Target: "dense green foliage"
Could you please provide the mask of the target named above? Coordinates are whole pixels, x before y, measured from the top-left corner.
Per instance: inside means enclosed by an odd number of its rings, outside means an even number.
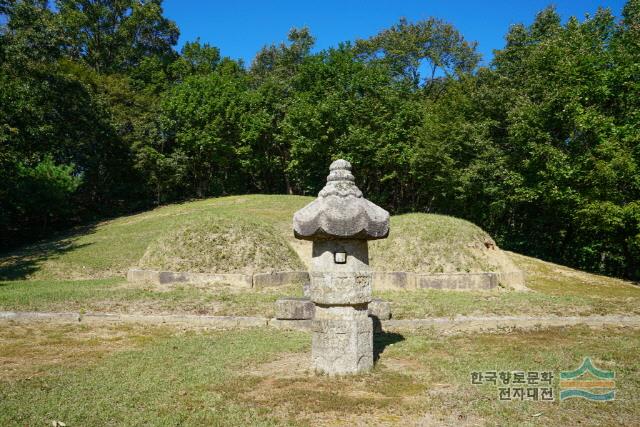
[[[505,47],[497,52],[489,67],[479,67],[477,48],[450,25],[434,18],[414,23],[403,21],[371,38],[315,52],[314,39],[307,28],[291,30],[288,43],[263,47],[250,66],[221,55],[218,49],[195,40],[174,51],[179,29],[162,14],[161,0],[58,0],[53,8],[43,0],[0,0],[0,13],[5,17],[0,37],[0,246],[7,248],[73,224],[172,201],[229,194],[266,193],[315,194],[323,184],[327,163],[339,156],[350,160],[357,170],[358,183],[367,196],[391,210],[447,213],[474,221],[493,234],[503,247],[608,274],[640,279],[640,81],[640,0],[629,0],[619,20],[603,9],[581,21],[572,17],[563,23],[552,7],[541,11],[530,26],[516,25],[507,30]]]

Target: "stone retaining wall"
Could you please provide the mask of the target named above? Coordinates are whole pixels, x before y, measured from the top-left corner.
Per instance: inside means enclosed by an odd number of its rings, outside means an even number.
[[[220,274],[177,272],[167,272],[148,270],[130,269],[127,274],[127,280],[131,282],[148,282],[156,284],[185,283],[197,284],[216,283],[224,283],[235,287],[246,288],[254,288],[253,275],[239,274]]]
[[[492,289],[498,286],[499,278],[497,273],[486,272],[476,273],[449,273],[425,274],[406,272],[375,272],[373,281],[375,290],[394,290],[403,289],[407,290],[420,289],[437,289],[460,290],[487,290]]]
[[[289,284],[307,284],[309,281],[309,276],[307,271],[289,271],[285,272],[261,273],[253,273],[253,288],[259,288],[279,286]]]
[[[464,290],[488,290],[496,288],[499,283],[509,287],[519,287],[524,288],[524,274],[519,271],[505,273],[482,272],[478,273],[448,273],[426,274],[407,272],[373,272],[373,286],[375,290],[404,290],[427,289]],[[169,272],[135,269],[130,269],[127,274],[127,280],[131,282],[149,282],[157,284],[183,283],[204,284],[224,283],[235,287],[248,288],[257,288],[274,287],[292,284],[301,284],[306,288],[309,282],[309,276],[307,271],[292,271],[265,273],[243,274],[219,274],[176,272]]]

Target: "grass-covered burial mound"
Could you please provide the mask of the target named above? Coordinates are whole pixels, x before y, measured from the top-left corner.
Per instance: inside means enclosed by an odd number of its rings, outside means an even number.
[[[139,266],[144,269],[211,273],[243,273],[300,270],[306,269],[301,261],[282,236],[270,225],[241,218],[210,217],[204,220],[190,221],[152,242],[139,262]]]
[[[468,221],[448,216],[422,213],[414,213],[391,217],[391,231],[387,239],[372,242],[370,250],[370,260],[374,270],[387,271],[409,271],[419,273],[491,272],[512,271],[517,269],[509,257],[497,247],[494,241],[483,229]]]

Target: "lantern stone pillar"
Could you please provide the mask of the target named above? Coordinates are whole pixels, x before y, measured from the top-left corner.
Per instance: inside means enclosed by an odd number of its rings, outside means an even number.
[[[331,164],[326,186],[320,191],[318,198],[294,214],[293,225],[295,238],[312,241],[312,261],[309,274],[310,278],[309,297],[315,305],[315,312],[312,324],[312,363],[317,372],[332,375],[354,374],[370,370],[373,365],[373,324],[368,315],[368,306],[372,298],[372,273],[369,263],[367,240],[387,238],[389,231],[389,212],[365,199],[355,183],[350,163],[344,160],[337,160]]]

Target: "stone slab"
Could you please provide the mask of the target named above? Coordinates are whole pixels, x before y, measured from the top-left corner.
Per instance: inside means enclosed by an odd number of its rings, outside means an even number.
[[[185,283],[196,284],[223,283],[231,286],[250,289],[253,285],[253,279],[252,275],[240,274],[225,274],[203,273],[179,272],[159,271],[135,269],[130,269],[127,274],[127,280],[133,282],[147,282],[157,284]]]
[[[309,298],[303,297],[287,297],[276,300],[276,319],[281,320],[301,320],[312,319],[315,311],[315,305],[311,302]],[[368,310],[369,316],[373,316],[380,320],[388,320],[392,318],[391,302],[382,299],[374,298],[368,305]]]
[[[253,274],[253,287],[257,288],[274,287],[292,284],[301,284],[303,287],[308,286],[309,280],[309,275],[307,271],[288,271],[286,272],[260,273]]]
[[[498,278],[496,273],[444,273],[440,274],[416,274],[416,287],[419,289],[437,289],[460,290],[489,290],[498,286]]]
[[[127,273],[127,280],[131,282],[147,282],[159,284],[160,282],[160,272],[156,271],[149,270],[135,269],[130,269]]]
[[[304,320],[313,318],[315,311],[315,305],[307,298],[300,298],[288,297],[284,298],[278,299],[275,304],[276,318],[282,320]]]
[[[170,272],[164,271],[162,272],[158,272],[159,284],[182,283],[186,283],[191,282],[191,278],[195,277],[196,273],[186,273]]]
[[[416,289],[416,275],[411,272],[404,272],[398,271],[396,272],[374,272],[373,279],[373,288],[376,290],[397,290],[399,289],[406,290]]]
[[[392,318],[391,303],[381,299],[373,298],[368,307],[368,311],[369,315],[374,317],[380,320],[388,320]]]

